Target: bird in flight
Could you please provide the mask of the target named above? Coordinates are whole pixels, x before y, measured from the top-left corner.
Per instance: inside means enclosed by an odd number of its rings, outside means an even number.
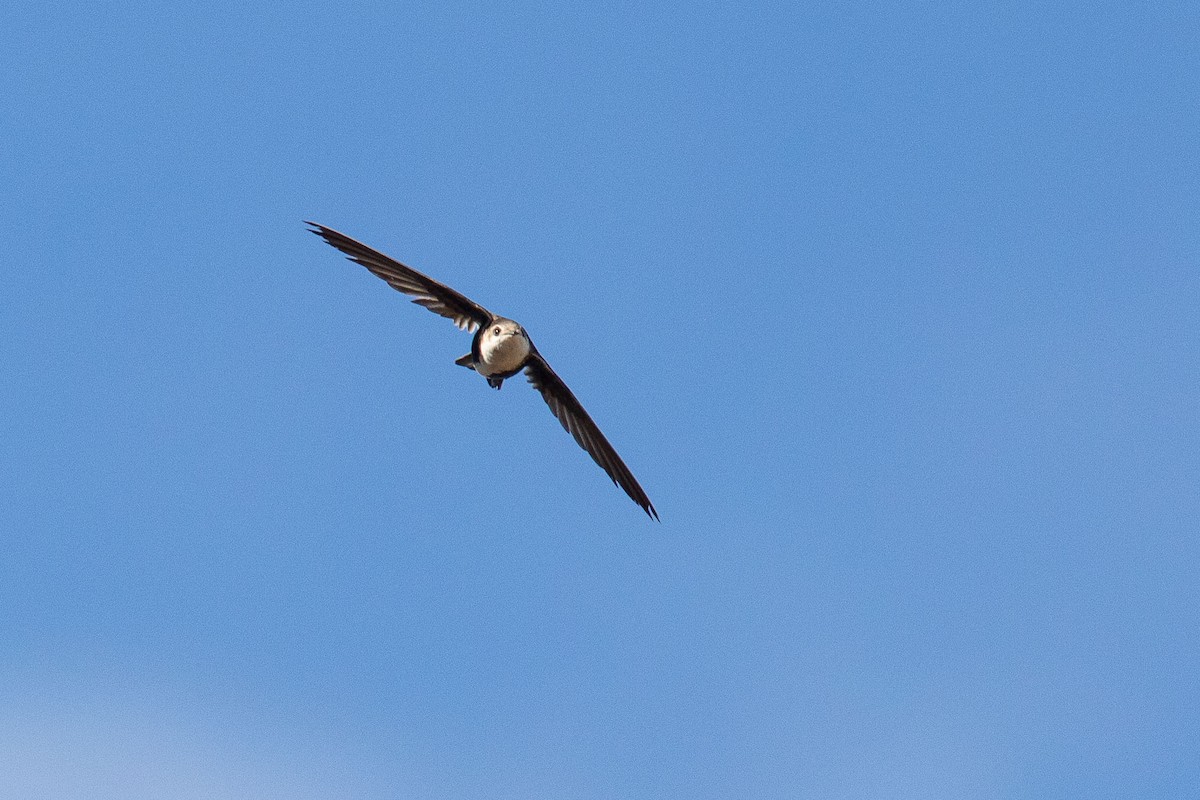
[[[484,376],[491,387],[500,389],[504,381],[522,370],[563,426],[592,458],[652,519],[659,520],[655,508],[628,468],[571,391],[537,350],[522,326],[512,320],[495,314],[451,288],[337,231],[317,223],[305,222],[314,233],[399,291],[414,297],[413,302],[453,321],[458,328],[474,333],[470,352],[454,362]]]

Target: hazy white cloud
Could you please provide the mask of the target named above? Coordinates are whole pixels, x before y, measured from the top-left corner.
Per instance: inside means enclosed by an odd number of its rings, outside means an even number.
[[[193,718],[165,703],[129,702],[116,699],[48,702],[25,696],[0,711],[0,796],[34,800],[76,798],[133,800],[171,798],[175,800],[268,800],[272,798],[393,797],[411,794],[400,787],[388,786],[362,764],[286,735],[272,736],[246,728],[244,721],[231,716],[225,729],[211,709]]]

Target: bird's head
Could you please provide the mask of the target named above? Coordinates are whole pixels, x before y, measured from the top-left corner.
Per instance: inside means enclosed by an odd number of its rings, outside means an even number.
[[[484,337],[488,339],[499,340],[512,336],[518,336],[523,338],[527,338],[525,331],[518,323],[510,319],[504,318],[496,318],[484,333]]]

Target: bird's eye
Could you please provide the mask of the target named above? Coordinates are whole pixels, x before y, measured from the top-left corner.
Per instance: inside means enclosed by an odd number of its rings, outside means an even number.
[[[500,327],[496,327],[492,330],[494,334],[498,335],[502,332]]]

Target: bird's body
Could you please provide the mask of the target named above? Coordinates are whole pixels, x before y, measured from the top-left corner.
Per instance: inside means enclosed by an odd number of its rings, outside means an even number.
[[[505,380],[523,371],[564,427],[601,468],[653,519],[659,519],[656,510],[627,467],[576,398],[536,349],[523,327],[513,320],[495,314],[452,289],[349,237],[325,226],[309,222],[313,232],[401,292],[414,296],[413,302],[452,320],[459,328],[474,332],[471,352],[457,359],[456,363],[474,370],[485,377],[490,386],[499,390]]]
[[[473,369],[486,377],[490,385],[497,389],[501,387],[503,380],[513,376],[524,368],[533,350],[532,344],[523,328],[515,321],[505,318],[495,318],[490,325],[482,326],[477,330],[472,342],[472,351],[455,362]]]

